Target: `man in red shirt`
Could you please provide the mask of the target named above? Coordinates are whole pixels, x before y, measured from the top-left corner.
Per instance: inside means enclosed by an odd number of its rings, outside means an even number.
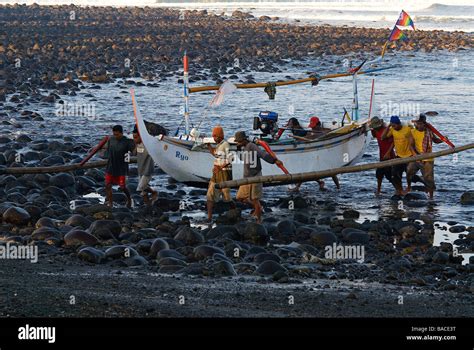
[[[380,161],[389,160],[395,158],[393,137],[385,138],[387,139],[382,140],[382,136],[384,132],[387,127],[383,121],[383,120],[377,117],[375,117],[370,120],[370,125],[372,136],[377,139],[379,150]],[[377,186],[376,195],[380,195],[381,191],[382,182],[384,177],[392,183],[392,175],[391,168],[389,165],[388,167],[380,168],[376,169]]]

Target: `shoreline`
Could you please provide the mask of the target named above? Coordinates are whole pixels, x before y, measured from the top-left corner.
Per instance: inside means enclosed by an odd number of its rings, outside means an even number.
[[[374,318],[395,317],[399,318],[428,317],[440,318],[449,317],[474,317],[472,298],[454,291],[431,291],[419,286],[389,286],[375,282],[362,285],[358,281],[314,279],[310,283],[290,282],[285,284],[251,279],[233,278],[216,279],[181,277],[158,274],[152,271],[112,269],[108,268],[69,265],[64,267],[44,263],[35,265],[27,262],[11,265],[3,274],[5,282],[0,289],[0,295],[5,302],[0,312],[0,317],[27,317],[31,318],[50,317],[73,317],[86,318],[95,317],[170,318],[174,317],[259,318],[263,317],[278,318],[284,317],[299,318],[317,317],[324,318]],[[35,281],[35,290],[28,287],[30,281]],[[25,279],[14,278],[19,272]],[[59,288],[50,289],[53,281]],[[74,305],[69,302],[74,295]],[[403,303],[398,302],[403,296]]]
[[[220,82],[223,74],[239,75],[249,71],[275,72],[286,59],[298,60],[313,57],[354,54],[358,60],[379,54],[391,30],[383,29],[299,25],[276,23],[266,16],[256,19],[241,11],[235,11],[231,17],[220,16],[203,11],[180,11],[167,8],[129,8],[58,6],[0,6],[0,19],[8,45],[0,47],[0,54],[3,58],[6,89],[0,93],[0,102],[6,93],[31,92],[35,88],[54,90],[60,88],[63,93],[70,93],[73,86],[82,80],[100,84],[112,82],[117,78],[143,78],[149,81],[159,81],[175,76],[180,72],[183,52],[187,50],[191,62],[190,69],[191,82],[200,80]],[[393,45],[400,51],[419,51],[430,52],[438,50],[468,50],[474,48],[474,37],[465,33],[434,31],[415,31],[409,33],[409,41]],[[209,68],[210,74],[202,73]]]

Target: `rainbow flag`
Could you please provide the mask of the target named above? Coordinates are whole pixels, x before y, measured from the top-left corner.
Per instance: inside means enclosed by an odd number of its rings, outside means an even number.
[[[396,23],[396,25],[406,27],[412,27],[414,31],[415,30],[414,23],[410,16],[403,10],[402,10]]]
[[[406,40],[408,39],[406,35],[396,26],[395,26],[391,33],[389,39],[388,37],[388,41],[389,41]]]

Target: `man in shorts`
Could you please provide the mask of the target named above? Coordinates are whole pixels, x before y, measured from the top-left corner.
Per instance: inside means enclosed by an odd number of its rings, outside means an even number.
[[[113,136],[109,138],[105,146],[106,156],[109,159],[106,167],[105,178],[106,202],[108,206],[113,207],[112,186],[117,184],[127,197],[127,207],[130,208],[132,204],[130,193],[126,186],[126,177],[128,174],[128,165],[130,161],[131,153],[135,149],[134,142],[123,135],[123,129],[121,125],[116,125],[112,128],[113,132]]]
[[[136,147],[137,165],[139,180],[137,191],[140,192],[143,197],[144,203],[147,205],[153,204],[157,199],[158,195],[157,191],[149,186],[154,170],[154,162],[151,156],[150,156],[143,143],[136,127],[135,127],[133,131],[133,136]],[[151,201],[149,195],[149,194],[151,194]]]
[[[427,126],[425,114],[421,114],[418,119],[413,121],[415,125],[415,129],[411,129],[412,137],[411,143],[417,155],[421,154],[430,153],[432,152],[432,146],[433,142],[438,143],[443,143]],[[411,184],[415,177],[417,172],[421,171],[426,190],[430,199],[433,199],[435,189],[436,189],[434,177],[434,159],[427,159],[422,161],[414,162],[409,163],[407,167],[407,192],[411,192]]]
[[[395,158],[393,137],[389,137],[385,139],[382,139],[382,136],[387,128],[383,120],[377,117],[373,117],[370,122],[370,126],[372,135],[377,140],[379,148],[379,156],[380,161],[384,161],[389,160]],[[376,169],[377,186],[376,195],[379,195],[381,192],[381,188],[384,176],[388,181],[392,182],[392,167],[388,166],[387,167],[381,168]]]
[[[262,174],[261,159],[272,164],[282,165],[281,161],[280,161],[261,149],[254,143],[249,141],[244,131],[240,131],[235,134],[235,141],[239,150],[241,153],[241,157],[244,162],[244,178],[249,177],[261,176]],[[263,192],[263,187],[261,183],[240,186],[236,198],[237,200],[250,203],[254,209],[253,215],[257,218],[257,223],[261,223],[262,207],[260,202]]]

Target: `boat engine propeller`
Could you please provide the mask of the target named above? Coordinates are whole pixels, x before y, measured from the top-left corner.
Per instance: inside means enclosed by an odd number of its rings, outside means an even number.
[[[260,130],[263,136],[271,135],[273,137],[277,133],[278,129],[278,123],[277,125],[278,117],[278,113],[269,111],[261,111],[258,117],[254,117],[253,130]]]

